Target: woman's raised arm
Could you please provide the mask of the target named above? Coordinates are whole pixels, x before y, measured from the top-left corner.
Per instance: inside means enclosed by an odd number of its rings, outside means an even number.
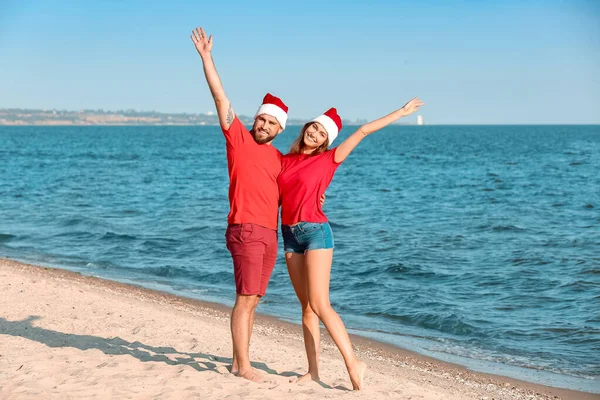
[[[337,147],[334,160],[337,164],[343,162],[359,143],[363,139],[368,135],[389,125],[400,118],[410,115],[419,109],[424,103],[416,97],[407,103],[401,108],[383,117],[368,123],[362,126]]]

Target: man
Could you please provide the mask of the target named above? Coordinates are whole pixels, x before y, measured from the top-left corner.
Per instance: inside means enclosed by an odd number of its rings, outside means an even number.
[[[206,79],[215,103],[220,124],[226,140],[227,155],[230,184],[229,192],[230,210],[226,235],[227,247],[233,259],[236,288],[236,301],[231,314],[231,328],[233,347],[232,373],[252,381],[260,381],[263,377],[251,367],[249,356],[249,345],[254,319],[255,310],[261,297],[265,295],[267,287],[277,256],[278,191],[277,178],[281,170],[281,153],[272,146],[272,140],[285,129],[288,107],[277,97],[267,94],[256,114],[252,130],[248,131],[237,118],[225,93],[211,56],[212,44],[212,34],[208,39],[202,27],[192,31],[191,37],[202,60]]]

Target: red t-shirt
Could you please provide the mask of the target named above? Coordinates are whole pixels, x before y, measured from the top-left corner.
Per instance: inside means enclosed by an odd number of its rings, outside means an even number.
[[[223,130],[226,140],[228,167],[230,184],[229,191],[230,211],[228,217],[228,224],[253,223],[268,228],[277,230],[278,220],[279,193],[277,183],[277,178],[281,170],[281,162],[282,154],[271,145],[257,144],[252,135],[236,116],[233,122],[228,130]]]
[[[299,154],[286,154],[282,160],[282,170],[279,176],[278,180],[282,211],[282,224],[291,225],[301,222],[308,222],[323,223],[328,221],[322,210],[320,199],[325,192],[331,181],[337,168],[342,163],[335,163],[334,158],[336,148],[314,156]]]

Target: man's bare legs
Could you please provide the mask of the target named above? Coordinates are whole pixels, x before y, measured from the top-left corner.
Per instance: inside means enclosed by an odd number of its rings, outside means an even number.
[[[249,329],[249,343],[250,345],[251,334],[252,336],[255,315],[255,311],[260,301],[260,296],[256,296],[256,304],[252,311],[251,316],[249,320],[248,331]],[[232,341],[233,345],[233,352],[231,372],[232,374],[237,375],[239,370],[236,353],[235,342]],[[233,311],[232,309],[232,313],[233,315]]]
[[[320,331],[319,320],[317,316],[311,308],[308,299],[308,290],[304,255],[295,253],[286,253],[285,256],[289,274],[291,281],[302,308],[302,324],[304,337],[304,341],[308,362],[308,372],[296,381],[297,383],[310,379],[319,382],[318,361],[320,341]]]
[[[366,368],[366,364],[355,357],[350,340],[344,325],[340,317],[333,309],[330,304],[329,293],[330,275],[332,263],[333,249],[324,249],[320,250],[308,250],[305,255],[305,263],[307,275],[308,289],[308,298],[310,306],[314,312],[323,323],[343,356],[354,390],[363,388],[363,379]]]
[[[258,304],[260,297],[257,295],[242,295],[238,294],[236,297],[236,302],[233,308],[231,316],[231,328],[233,347],[233,355],[232,372],[238,376],[253,381],[260,381],[263,377],[251,367],[249,356],[249,346],[254,320],[255,310]]]

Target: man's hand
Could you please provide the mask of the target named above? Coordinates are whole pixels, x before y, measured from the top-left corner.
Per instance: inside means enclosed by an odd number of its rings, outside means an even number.
[[[217,113],[221,127],[225,130],[229,129],[235,117],[231,104],[226,95],[212,58],[211,53],[213,42],[212,35],[208,38],[203,28],[196,28],[192,33],[191,38],[198,52],[201,57],[205,76],[217,109]]]
[[[209,56],[212,49],[213,42],[212,39],[212,34],[208,39],[202,27],[201,27],[192,31],[192,35],[190,36],[200,56],[203,58],[206,56]]]
[[[325,202],[326,196],[325,197],[324,193],[320,199],[320,205],[323,206]]]

